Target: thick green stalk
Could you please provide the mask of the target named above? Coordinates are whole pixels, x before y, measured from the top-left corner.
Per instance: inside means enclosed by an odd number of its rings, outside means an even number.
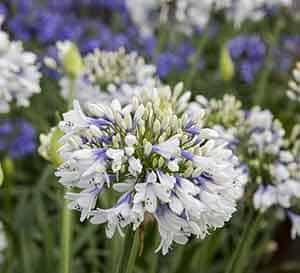
[[[126,235],[122,251],[115,273],[132,273],[134,268],[135,262],[138,254],[139,246],[139,231],[133,232],[129,229],[126,234]]]
[[[61,241],[61,253],[62,257],[61,264],[61,273],[69,273],[72,271],[70,271],[72,260],[72,252],[71,248],[72,234],[73,230],[72,229],[72,212],[67,206],[68,203],[65,199],[64,202],[62,216],[62,220]],[[75,94],[75,80],[74,78],[70,78],[70,87],[68,99],[68,109],[71,109]],[[64,190],[63,193],[63,197],[64,199],[65,192]]]
[[[227,273],[239,273],[243,272],[248,260],[251,247],[255,239],[260,227],[260,222],[262,217],[262,213],[257,214],[257,216],[252,210],[248,216],[248,220],[243,231],[242,235],[236,248],[225,271]]]

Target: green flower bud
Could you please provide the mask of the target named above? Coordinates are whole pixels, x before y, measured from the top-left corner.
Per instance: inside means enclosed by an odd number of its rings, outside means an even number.
[[[59,139],[63,136],[63,132],[58,128],[55,128],[55,129],[52,135],[49,148],[49,154],[50,160],[55,166],[59,166],[63,161],[58,152],[58,151],[61,146],[60,142],[59,144]]]
[[[234,64],[232,60],[229,52],[227,47],[225,46],[223,46],[221,50],[219,64],[220,73],[223,80],[227,82],[232,80],[235,74],[235,69]]]
[[[60,52],[59,54],[65,71],[69,76],[74,78],[78,76],[78,74],[82,71],[83,67],[83,62],[82,57],[79,51],[79,50],[75,44],[69,41],[61,43],[59,43],[58,46]]]
[[[55,127],[50,130],[49,134],[45,135],[45,134],[40,135],[40,140],[41,144],[38,150],[39,154],[45,159],[49,161],[55,165],[53,166],[57,166],[59,165],[63,162],[62,159],[58,153],[58,151],[61,145],[60,146],[59,140],[62,136],[63,135],[62,131],[58,128]]]
[[[2,171],[4,176],[7,177],[8,177],[12,176],[15,170],[13,161],[10,159],[6,157],[2,162]]]

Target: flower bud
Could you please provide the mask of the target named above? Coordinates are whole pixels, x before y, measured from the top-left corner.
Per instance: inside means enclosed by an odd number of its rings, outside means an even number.
[[[62,42],[58,43],[59,54],[65,71],[70,77],[77,77],[80,72],[82,71],[83,67],[83,63],[81,55],[79,51],[79,50],[75,44],[69,41],[65,41],[67,42]]]
[[[40,140],[41,144],[38,150],[39,154],[45,159],[49,161],[55,166],[56,166],[60,165],[63,161],[58,152],[58,151],[61,146],[59,142],[59,140],[63,134],[61,130],[59,128],[55,127],[50,130],[49,134],[45,135],[45,134],[40,135]]]
[[[233,79],[235,72],[234,64],[232,60],[229,52],[227,47],[225,46],[223,46],[221,50],[219,64],[219,66],[221,77],[225,82],[230,81]]]

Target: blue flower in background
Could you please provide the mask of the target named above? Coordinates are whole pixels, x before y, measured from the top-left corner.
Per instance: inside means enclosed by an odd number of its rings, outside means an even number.
[[[266,47],[264,43],[261,38],[255,35],[241,35],[228,41],[228,47],[230,54],[232,58],[239,70],[240,75],[243,81],[247,83],[253,82],[257,73],[262,66],[264,62],[266,53]]]
[[[191,62],[196,50],[191,44],[190,42],[183,42],[177,46],[169,45],[166,50],[159,54],[157,58],[156,64],[158,73],[160,78],[164,78],[173,71],[177,72],[181,72],[189,68],[192,62]],[[204,62],[201,57],[198,61],[197,69],[202,70],[204,66]]]
[[[280,46],[275,49],[273,53],[274,57],[276,61],[276,68],[282,73],[286,73],[288,72],[290,68],[294,66],[295,61],[298,61],[300,57],[300,35],[284,35],[286,36],[282,37],[279,44]]]
[[[44,49],[53,44],[59,40],[71,40],[82,46],[82,52],[86,53],[94,49],[96,46],[102,49],[111,50],[117,49],[120,47],[124,47],[128,49],[135,48],[133,45],[137,39],[137,31],[134,26],[130,24],[130,19],[126,10],[125,1],[121,0],[114,0],[110,1],[104,0],[80,0],[76,1],[70,0],[51,0],[42,2],[38,0],[13,0],[7,4],[0,4],[0,13],[7,13],[6,22],[9,31],[15,39],[21,40],[25,42],[35,41],[38,47]],[[111,25],[112,18],[117,19],[118,23]],[[135,37],[135,39],[130,38]]]
[[[0,123],[0,153],[8,154],[11,158],[16,159],[20,158],[24,156],[32,154],[36,148],[36,134],[35,130],[30,123],[22,119],[16,120],[6,120]]]

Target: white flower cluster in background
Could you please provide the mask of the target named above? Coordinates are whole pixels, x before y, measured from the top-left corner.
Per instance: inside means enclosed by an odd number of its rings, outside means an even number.
[[[29,100],[32,95],[40,92],[39,82],[41,75],[36,64],[37,56],[33,53],[24,51],[21,41],[10,41],[7,33],[1,30],[0,31],[0,113],[6,113],[10,111],[10,104],[14,102],[19,106],[28,107],[30,104]],[[1,24],[4,18],[0,18],[0,26]]]
[[[300,103],[300,63],[297,63],[295,68],[293,71],[293,79],[289,81],[289,86],[287,92],[287,96],[292,100],[299,101]]]
[[[83,68],[81,72],[74,80],[74,86],[69,76],[63,76],[60,81],[61,91],[64,98],[68,98],[71,88],[75,89],[75,97],[84,105],[87,101],[102,102],[106,102],[110,103],[114,98],[118,98],[122,105],[128,103],[136,93],[136,88],[140,86],[154,86],[159,84],[155,66],[146,64],[143,58],[139,56],[134,52],[127,54],[123,48],[118,49],[120,50],[114,52],[104,51],[97,49],[83,58]]]
[[[6,250],[7,246],[7,240],[3,225],[0,221],[0,266],[4,261],[4,251]]]
[[[143,36],[153,35],[158,28],[164,24],[169,24],[178,31],[188,34],[191,34],[195,28],[202,29],[207,25],[213,12],[218,11],[224,11],[228,19],[234,22],[236,26],[240,26],[245,20],[257,21],[261,19],[265,16],[267,8],[286,6],[292,6],[292,0],[207,0],[150,0],[146,1],[142,0],[126,0],[127,7],[133,21],[137,26]]]
[[[278,208],[286,212],[292,223],[299,223],[298,215],[291,211],[296,208],[299,201],[300,195],[300,128],[296,125],[288,142],[285,137],[285,131],[279,121],[275,119],[272,113],[268,110],[263,110],[258,107],[254,107],[250,110],[246,111],[241,108],[241,103],[232,96],[225,95],[222,100],[217,100],[213,99],[208,101],[202,97],[198,97],[192,108],[193,113],[202,109],[206,109],[206,113],[204,125],[213,128],[219,132],[222,137],[228,142],[228,147],[236,154],[243,164],[235,165],[246,170],[243,174],[248,175],[249,183],[247,189],[253,196],[253,204],[255,209],[265,212],[272,207]],[[299,228],[294,225],[291,232],[293,237],[299,233]]]
[[[246,0],[232,0],[232,4],[231,6],[227,11],[227,17],[234,22],[236,26],[240,26],[244,21],[248,20],[255,21],[259,21],[265,16],[267,8],[278,7],[286,6],[287,7],[291,6],[293,1],[291,0],[250,0],[252,1]]]
[[[272,155],[278,155],[283,145],[284,141],[285,130],[283,129],[281,124],[278,120],[274,119],[273,114],[268,110],[262,110],[258,107],[254,107],[249,111],[245,111],[244,131],[246,131],[242,133],[249,137],[248,142],[248,152],[250,153],[254,152],[271,154]]]
[[[242,192],[241,174],[236,170],[233,163],[236,158],[216,131],[202,126],[204,111],[199,111],[197,116],[188,114],[184,109],[189,107],[185,102],[190,95],[181,94],[183,89],[182,84],[178,84],[173,91],[169,87],[149,88],[144,92],[147,96],[134,97],[131,103],[123,107],[118,100],[114,100],[111,105],[89,103],[84,113],[78,102],[74,102],[74,108],[63,115],[64,119],[60,124],[60,128],[64,133],[61,142],[60,154],[64,161],[56,173],[61,184],[76,191],[67,193],[66,198],[70,201],[69,208],[81,211],[81,221],[87,219],[94,224],[106,224],[106,236],[111,238],[117,230],[122,235],[122,229],[129,225],[135,230],[147,219],[156,220],[161,238],[161,242],[157,250],[164,254],[168,252],[173,242],[185,245],[193,234],[202,239],[214,229],[222,227],[232,216],[236,209],[236,202]],[[181,109],[176,109],[181,99],[184,105]]]
[[[147,1],[139,0],[127,0],[127,7],[133,21],[138,27],[143,36],[148,36],[153,34],[160,25],[169,23],[177,30],[187,34],[191,34],[195,28],[201,29],[207,25],[209,21],[211,13],[215,10],[227,8],[229,7],[231,0],[226,0],[222,1],[218,0],[204,0],[200,1],[196,0],[151,0]]]

